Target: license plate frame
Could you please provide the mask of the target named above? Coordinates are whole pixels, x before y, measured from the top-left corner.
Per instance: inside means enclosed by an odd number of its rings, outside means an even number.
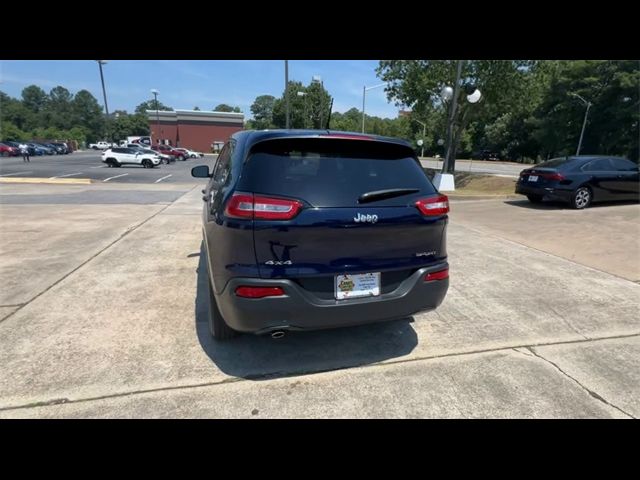
[[[360,274],[341,274],[335,276],[334,289],[334,295],[337,300],[345,300],[355,298],[362,298],[375,297],[380,295],[381,276],[381,272],[369,272]]]

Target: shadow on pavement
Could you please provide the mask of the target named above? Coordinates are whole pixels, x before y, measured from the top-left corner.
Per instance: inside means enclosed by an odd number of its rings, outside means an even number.
[[[548,201],[546,200],[541,203],[532,203],[525,199],[523,200],[505,200],[504,203],[509,205],[536,210],[552,210],[567,209],[572,210],[569,204],[555,201]],[[612,201],[592,203],[587,209],[616,206],[633,205],[640,202],[637,200],[625,200],[623,201]]]
[[[208,328],[207,271],[201,246],[200,259],[197,270],[197,291],[195,303],[196,332],[203,350],[222,372],[228,375],[256,380],[270,378],[292,376],[323,371],[334,370],[376,363],[385,360],[407,355],[417,346],[417,334],[411,325],[413,318],[348,328],[306,332],[288,332],[285,337],[277,340],[270,337],[245,334],[226,342],[219,342],[212,339]]]

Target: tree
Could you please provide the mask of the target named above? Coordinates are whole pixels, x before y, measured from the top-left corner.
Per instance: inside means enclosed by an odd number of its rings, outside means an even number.
[[[256,98],[250,108],[254,118],[251,127],[254,129],[266,129],[273,128],[273,112],[276,99],[273,95],[261,95]]]
[[[481,103],[472,105],[461,99],[463,95],[459,93],[457,111],[453,119],[452,160],[456,159],[456,152],[468,124],[473,121],[483,117],[489,117],[505,111],[520,99],[526,86],[525,78],[528,71],[536,63],[529,61],[472,60],[464,62],[461,77],[463,83],[479,88],[484,96]],[[444,85],[451,85],[455,84],[457,61],[449,60],[393,60],[381,61],[376,71],[379,77],[389,85],[386,87],[387,97],[398,105],[409,105],[418,116],[430,109],[435,109],[443,117],[447,112],[439,96],[441,89]],[[453,161],[449,166],[449,174],[455,169]]]
[[[155,110],[164,111],[172,111],[172,108],[163,104],[159,101],[154,100],[149,100],[142,103],[138,105],[135,109],[135,114],[141,114],[146,115],[147,110],[157,111]]]
[[[81,90],[76,94],[71,103],[72,116],[71,121],[71,126],[77,125],[82,126],[86,129],[89,140],[92,141],[103,135],[105,122],[102,108],[95,97],[91,93],[86,90]]]
[[[196,111],[200,111],[200,108],[198,106],[194,106],[193,110]]]
[[[313,82],[306,88],[301,82],[295,81],[290,81],[285,92],[283,92],[282,97],[278,99],[274,102],[273,113],[273,122],[276,127],[281,128],[286,128],[286,104],[285,95],[289,98],[290,108],[290,128],[298,129],[311,128],[324,128],[330,113],[331,97],[321,83]],[[298,95],[299,92],[304,93],[304,95]]]
[[[48,101],[48,97],[45,91],[41,88],[35,85],[31,85],[22,89],[22,102],[24,107],[35,114],[41,112],[45,106],[46,102]]]
[[[235,112],[240,113],[242,112],[240,108],[236,106],[232,106],[225,104],[220,104],[215,107],[214,107],[213,111],[224,112]]]
[[[73,96],[65,87],[58,86],[50,90],[49,99],[46,103],[41,116],[41,125],[52,126],[61,129],[70,129],[73,125],[73,117],[72,104]]]
[[[546,157],[575,154],[585,113],[585,105],[571,94],[576,93],[592,103],[585,131],[581,153],[625,155],[634,160],[638,159],[640,104],[640,64],[633,60],[589,60],[587,61],[563,61],[557,63],[557,67],[552,73],[548,88],[532,122],[535,136],[544,147]]]

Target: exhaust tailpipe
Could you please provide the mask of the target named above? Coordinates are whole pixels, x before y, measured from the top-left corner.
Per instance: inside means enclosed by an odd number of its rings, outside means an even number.
[[[274,339],[279,339],[284,337],[285,336],[285,332],[281,330],[279,330],[271,333],[271,337]]]

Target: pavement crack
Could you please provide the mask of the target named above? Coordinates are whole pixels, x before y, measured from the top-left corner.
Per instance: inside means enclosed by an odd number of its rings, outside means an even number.
[[[534,355],[534,356],[551,365],[558,371],[563,375],[571,380],[588,393],[592,397],[597,400],[633,419],[635,419],[635,417],[621,408],[615,405],[608,401],[596,392],[590,389],[579,381],[579,380],[565,372],[559,365],[552,361],[544,357],[540,354],[532,347],[527,346],[526,349]]]
[[[81,263],[70,271],[65,274],[42,291],[27,301],[21,304],[17,309],[1,319],[0,320],[0,324],[14,315],[35,300],[56,286],[91,261],[109,249],[128,235],[136,230],[160,214],[174,203],[184,196],[188,194],[199,186],[197,185],[179,197],[173,202],[167,205],[136,225],[129,227],[116,239]]]
[[[51,406],[66,403],[73,404],[131,396],[135,395],[167,391],[211,387],[231,383],[288,378],[325,373],[357,368],[378,368],[392,366],[400,364],[454,357],[499,352],[505,352],[512,350],[527,356],[536,356],[547,362],[552,363],[533,352],[532,348],[538,346],[546,346],[603,341],[622,338],[630,338],[640,336],[640,333],[629,334],[606,337],[591,338],[587,340],[582,339],[557,342],[540,343],[532,345],[520,345],[499,347],[472,351],[448,353],[393,361],[370,363],[356,363],[332,368],[299,370],[286,372],[282,371],[246,375],[242,377],[229,377],[219,381],[171,386],[166,386],[148,389],[141,389],[98,396],[75,399],[62,398],[24,404],[0,407],[0,411],[17,410],[45,406]],[[617,409],[632,418],[636,418],[617,407],[609,403],[597,394],[589,390],[553,364],[562,373],[576,382],[592,396],[600,401]],[[532,353],[525,353],[522,349],[526,349]]]

